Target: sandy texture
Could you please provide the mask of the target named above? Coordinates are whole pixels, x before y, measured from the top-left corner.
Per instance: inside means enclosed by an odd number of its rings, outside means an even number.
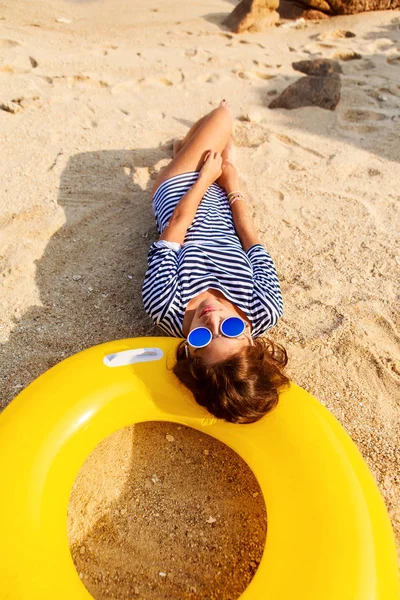
[[[96,600],[142,598],[148,600],[162,600],[181,599],[236,600],[251,580],[262,557],[266,533],[266,512],[261,490],[249,467],[230,449],[213,438],[199,432],[194,437],[192,429],[169,423],[144,423],[121,430],[102,442],[89,457],[80,471],[71,494],[68,521],[69,538],[74,562],[84,584]]]
[[[370,467],[384,497],[400,543],[399,434],[400,329],[398,307],[400,64],[400,16],[392,11],[334,18],[298,29],[275,27],[266,33],[232,35],[220,24],[235,4],[221,0],[195,0],[191,2],[116,0],[80,2],[14,0],[0,5],[0,120],[1,142],[0,181],[1,351],[2,407],[39,374],[66,357],[92,345],[119,338],[159,334],[142,309],[141,290],[149,244],[157,237],[150,202],[152,181],[170,159],[173,138],[183,136],[192,123],[226,97],[233,107],[238,164],[250,194],[262,242],[275,260],[283,291],[284,316],[271,334],[288,349],[290,378],[320,399],[347,429]],[[310,107],[291,111],[267,109],[270,100],[301,75],[292,69],[292,61],[339,57],[343,68],[341,99],[335,112]],[[216,458],[214,463],[221,477],[226,467]]]

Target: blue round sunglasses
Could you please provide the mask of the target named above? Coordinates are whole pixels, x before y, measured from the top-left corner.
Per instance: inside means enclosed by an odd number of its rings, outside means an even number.
[[[248,324],[244,320],[239,317],[228,317],[221,322],[220,327],[220,331],[223,336],[230,338],[236,338],[244,333]],[[214,336],[209,328],[202,326],[192,329],[186,340],[189,345],[194,348],[202,348],[208,345],[212,341],[213,337],[222,337],[220,336]]]

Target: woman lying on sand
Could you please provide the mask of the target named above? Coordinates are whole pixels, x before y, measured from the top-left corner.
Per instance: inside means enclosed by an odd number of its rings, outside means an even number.
[[[249,214],[246,198],[240,191],[239,175],[233,163],[234,148],[231,136],[233,124],[232,111],[224,99],[219,107],[200,119],[190,130],[183,140],[175,142],[172,160],[156,179],[153,189],[153,206],[160,238],[150,247],[147,270],[142,290],[145,310],[167,335],[186,338],[177,348],[177,362],[173,370],[178,379],[191,390],[197,402],[217,417],[236,423],[255,422],[278,403],[278,388],[290,382],[280,370],[288,363],[285,348],[259,336],[275,325],[282,313],[283,304],[277,274],[271,257],[259,242],[256,229]]]

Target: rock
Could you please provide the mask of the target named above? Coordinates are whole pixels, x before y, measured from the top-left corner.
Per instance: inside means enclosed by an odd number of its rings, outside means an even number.
[[[317,106],[324,109],[331,110],[335,109],[340,99],[341,83],[340,78],[338,74],[333,74],[327,77],[318,77],[310,76],[301,78],[284,90],[277,98],[273,99],[269,105],[271,109],[278,108],[293,109],[308,106]]]
[[[309,20],[317,20],[327,18],[330,16],[322,10],[318,10],[309,6],[304,3],[293,0],[281,0],[278,10],[281,19],[298,19],[303,18]],[[330,5],[325,1],[322,5],[324,9],[330,11]],[[314,4],[313,0],[309,1]]]
[[[279,6],[279,0],[242,0],[235,8],[223,23],[228,28],[235,33],[241,33],[245,31],[256,32],[261,32],[278,22],[279,16],[275,9]]]
[[[337,61],[326,59],[318,59],[314,60],[305,60],[292,63],[293,70],[299,71],[308,75],[319,77],[325,77],[334,73],[342,73],[342,69],[340,65]]]
[[[328,2],[334,15],[351,14],[356,14],[362,12],[386,10],[394,10],[400,8],[400,0],[328,0]]]
[[[311,20],[325,18],[336,15],[353,14],[370,11],[388,10],[390,9],[394,10],[400,8],[400,0],[302,0],[281,0],[278,11],[281,19],[297,19],[300,17]]]

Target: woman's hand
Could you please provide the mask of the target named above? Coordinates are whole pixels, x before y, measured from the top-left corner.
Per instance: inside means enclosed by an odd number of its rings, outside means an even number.
[[[219,178],[222,172],[222,157],[220,153],[215,151],[210,150],[208,155],[200,171],[199,179],[200,178],[208,183],[209,186]]]

